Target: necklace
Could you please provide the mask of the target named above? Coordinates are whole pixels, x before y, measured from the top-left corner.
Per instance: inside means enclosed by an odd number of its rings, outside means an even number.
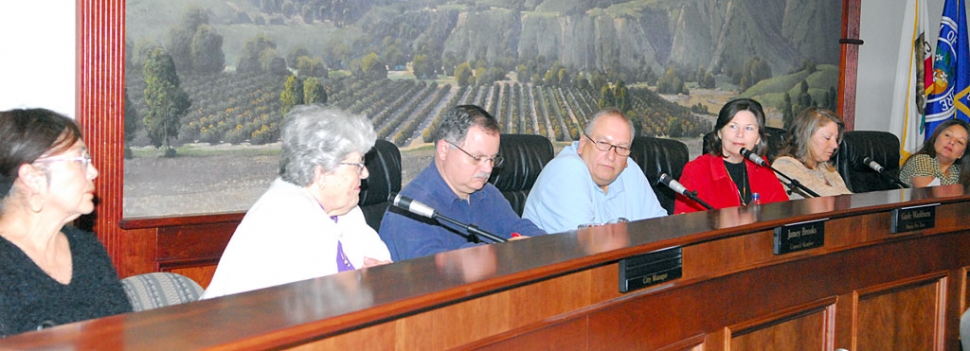
[[[733,164],[724,159],[725,166],[729,177],[735,185],[737,189],[738,198],[741,205],[746,205],[748,196],[748,186],[745,161],[743,161],[739,164]]]

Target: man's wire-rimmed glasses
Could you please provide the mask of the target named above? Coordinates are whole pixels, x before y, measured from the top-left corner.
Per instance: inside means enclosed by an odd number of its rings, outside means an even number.
[[[631,152],[630,147],[626,146],[621,146],[615,145],[605,142],[599,142],[592,139],[589,135],[584,135],[591,142],[597,150],[607,152],[614,148],[617,155],[622,156],[629,156]]]
[[[480,155],[473,155],[463,149],[453,142],[447,140],[443,140],[445,141],[476,161],[481,164],[485,161],[488,161],[492,163],[492,167],[498,167],[502,165],[504,161],[503,157],[499,155],[490,156]]]

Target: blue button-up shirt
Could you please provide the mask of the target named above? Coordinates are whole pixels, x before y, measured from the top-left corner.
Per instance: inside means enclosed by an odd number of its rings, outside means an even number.
[[[633,160],[628,158],[626,167],[608,188],[608,193],[603,191],[593,180],[588,167],[578,153],[578,141],[564,148],[556,157],[545,166],[536,181],[529,195],[524,208],[523,217],[531,220],[549,233],[558,233],[576,229],[580,224],[599,224],[617,221],[621,217],[630,221],[666,216],[667,212],[660,204],[653,190],[643,172]]]
[[[399,193],[430,206],[439,214],[463,222],[475,225],[488,232],[504,238],[510,238],[513,232],[529,236],[546,234],[530,221],[519,217],[514,211],[508,201],[494,185],[487,183],[482,189],[471,194],[468,201],[462,200],[451,189],[440,175],[433,161]],[[388,247],[394,261],[399,261],[429,255],[473,245],[467,238],[468,233],[463,229],[448,223],[421,217],[391,206],[385,213],[381,223],[379,234]]]

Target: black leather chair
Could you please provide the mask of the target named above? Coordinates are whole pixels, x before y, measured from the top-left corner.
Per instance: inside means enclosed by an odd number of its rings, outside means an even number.
[[[849,190],[856,193],[893,189],[898,189],[897,185],[891,180],[879,174],[862,162],[866,157],[870,157],[885,168],[884,173],[890,177],[894,178],[898,177],[900,161],[900,143],[898,137],[892,133],[879,131],[849,131],[844,133],[843,139],[833,162],[846,184]]]
[[[765,156],[768,161],[774,160],[777,156],[787,140],[788,134],[786,130],[780,128],[770,127],[766,127],[765,132],[768,149]],[[702,153],[706,155],[709,151],[708,146],[708,140],[714,137],[715,132],[713,131],[705,134],[702,146]]]
[[[768,160],[774,160],[778,155],[788,138],[788,134],[785,129],[770,127],[766,127],[765,133],[766,131],[768,149],[766,156]]]
[[[525,202],[530,191],[542,169],[554,156],[554,151],[551,141],[546,137],[539,135],[515,134],[501,134],[499,153],[505,160],[501,167],[493,169],[489,182],[498,188],[510,203],[515,212],[521,216],[524,208]]]
[[[680,178],[684,165],[688,162],[689,154],[687,146],[678,140],[640,136],[633,139],[630,156],[643,171],[651,184],[662,206],[666,209],[668,214],[673,214],[675,193],[665,185],[656,183],[663,172],[676,180]]]
[[[389,205],[388,196],[391,192],[399,192],[401,188],[402,177],[401,172],[401,155],[396,145],[389,141],[378,139],[375,145],[363,158],[369,173],[369,177],[362,181],[358,204],[364,214],[367,224],[378,232],[380,224],[385,211]]]

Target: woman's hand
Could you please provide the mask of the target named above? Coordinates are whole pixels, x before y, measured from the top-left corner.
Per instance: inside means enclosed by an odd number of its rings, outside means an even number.
[[[930,185],[936,178],[932,176],[915,176],[911,178],[911,183],[914,188],[926,187]]]
[[[365,256],[363,260],[364,267],[369,267],[387,264],[392,263],[392,261],[390,260],[381,260]]]

